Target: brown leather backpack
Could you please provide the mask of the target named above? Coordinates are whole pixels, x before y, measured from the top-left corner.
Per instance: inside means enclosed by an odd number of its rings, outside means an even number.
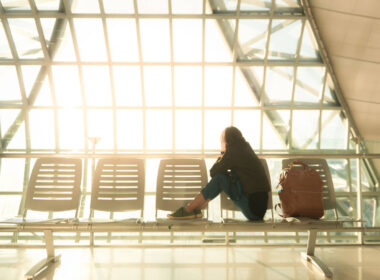
[[[323,184],[318,172],[311,168],[305,163],[301,161],[294,161],[286,168],[284,168],[280,176],[278,190],[280,201],[274,208],[280,207],[282,211],[281,217],[306,217],[318,219],[324,215],[323,202]],[[294,165],[302,165],[302,167],[297,167]]]

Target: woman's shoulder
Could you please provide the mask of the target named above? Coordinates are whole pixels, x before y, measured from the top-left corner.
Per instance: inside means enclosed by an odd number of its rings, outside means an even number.
[[[246,142],[239,145],[234,145],[229,148],[231,149],[228,149],[228,154],[233,157],[246,158],[255,158],[257,157],[255,153],[251,147],[248,142]]]

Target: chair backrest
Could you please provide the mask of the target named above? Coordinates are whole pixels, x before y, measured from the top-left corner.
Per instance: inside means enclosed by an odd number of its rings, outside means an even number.
[[[98,162],[93,179],[91,199],[91,203],[90,207],[91,211],[95,210],[115,212],[124,211],[141,210],[141,216],[143,215],[145,183],[145,168],[143,159],[115,159],[100,159]]]
[[[27,210],[44,211],[59,211],[78,210],[79,206],[80,189],[82,174],[82,163],[81,159],[63,158],[40,158],[35,162],[29,182],[26,197],[24,217]]]
[[[222,192],[220,197],[221,203],[221,210],[240,211],[239,209],[227,195],[223,192]],[[270,175],[267,163],[265,159],[260,159],[260,163],[261,162],[263,166],[270,185],[271,185],[271,182]],[[273,210],[272,194],[271,190],[268,194],[268,198],[267,209],[269,209]]]
[[[336,201],[334,188],[332,179],[329,167],[325,159],[304,158],[300,159],[297,159],[304,162],[309,165],[310,168],[312,168],[318,172],[322,180],[323,184],[323,201],[324,209],[327,210],[331,209],[335,211],[335,215],[337,216],[336,205]],[[282,162],[282,167],[284,168],[288,167],[290,163],[294,161],[295,159],[284,159]],[[294,165],[294,167],[303,168],[301,165]]]
[[[156,203],[156,217],[157,215],[157,210],[173,211],[187,203],[193,200],[193,199],[207,183],[207,173],[205,161],[200,159],[166,159],[160,161],[160,162],[157,180]]]

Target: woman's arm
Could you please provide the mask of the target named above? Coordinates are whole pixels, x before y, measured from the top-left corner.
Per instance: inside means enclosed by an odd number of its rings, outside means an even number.
[[[223,173],[227,172],[227,170],[231,169],[232,165],[232,161],[231,154],[230,152],[227,152],[223,153],[222,157],[219,157],[210,170],[210,176],[213,177],[217,174]]]

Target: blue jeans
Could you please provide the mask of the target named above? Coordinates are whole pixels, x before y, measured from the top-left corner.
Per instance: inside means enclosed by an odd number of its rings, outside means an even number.
[[[212,200],[223,191],[227,194],[234,203],[241,211],[247,219],[252,220],[262,220],[252,213],[249,206],[249,202],[248,198],[244,195],[240,181],[236,176],[232,182],[229,175],[225,174],[216,174],[210,181],[201,191],[202,194],[205,200]]]

